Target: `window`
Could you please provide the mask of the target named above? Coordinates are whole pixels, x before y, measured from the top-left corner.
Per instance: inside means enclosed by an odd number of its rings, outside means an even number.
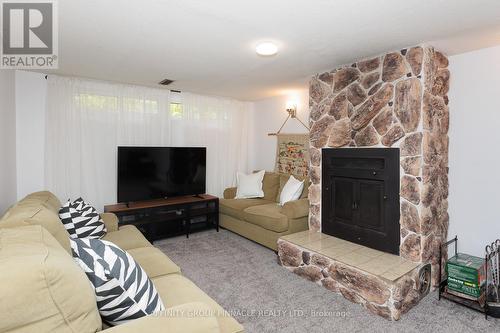
[[[207,109],[200,112],[198,112],[198,119],[203,120],[217,120],[219,115],[218,116],[218,112],[212,107],[208,107]]]
[[[180,103],[170,103],[170,114],[173,119],[182,119],[184,114],[183,105]]]
[[[154,114],[158,113],[158,101],[154,100],[143,99],[137,98],[123,98],[123,106],[125,110],[129,111],[133,111],[145,113]]]
[[[137,98],[109,96],[83,93],[74,96],[75,102],[78,105],[82,107],[94,110],[111,111],[117,111],[120,102],[121,102],[123,110],[128,111],[145,113],[154,114],[158,113],[159,108],[157,100],[153,100]]]
[[[89,94],[82,93],[74,96],[75,104],[83,107],[92,109],[97,110],[105,110],[116,111],[118,108],[118,98],[113,96],[105,96],[101,95]]]

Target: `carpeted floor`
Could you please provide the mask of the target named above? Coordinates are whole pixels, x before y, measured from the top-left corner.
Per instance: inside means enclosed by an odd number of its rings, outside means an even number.
[[[351,303],[338,294],[333,293],[288,271],[277,264],[276,255],[273,251],[223,229],[218,233],[211,230],[192,234],[188,240],[184,237],[169,238],[154,243],[180,266],[184,274],[228,311],[232,311],[237,320],[244,325],[246,332],[252,333],[271,332],[303,333],[330,332],[446,332],[500,332],[500,319],[486,319],[480,314],[444,300],[438,302],[436,292],[430,294],[397,322],[391,322],[370,313],[359,305]]]

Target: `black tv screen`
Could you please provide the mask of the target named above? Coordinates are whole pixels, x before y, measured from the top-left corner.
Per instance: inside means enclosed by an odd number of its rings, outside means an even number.
[[[206,190],[206,148],[176,147],[118,147],[118,190],[117,196],[118,202],[129,202],[185,195],[191,195],[204,194]]]

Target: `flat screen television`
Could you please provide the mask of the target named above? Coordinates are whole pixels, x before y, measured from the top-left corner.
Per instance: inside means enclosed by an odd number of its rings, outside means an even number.
[[[187,195],[197,195],[206,193],[206,147],[130,147],[120,146],[118,150],[118,171],[117,196],[118,202],[130,202]]]

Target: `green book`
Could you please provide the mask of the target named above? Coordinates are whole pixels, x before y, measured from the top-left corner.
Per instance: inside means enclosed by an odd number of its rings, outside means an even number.
[[[448,280],[448,289],[476,298],[479,298],[485,281],[485,260],[482,258],[460,253],[447,260],[446,269]]]

